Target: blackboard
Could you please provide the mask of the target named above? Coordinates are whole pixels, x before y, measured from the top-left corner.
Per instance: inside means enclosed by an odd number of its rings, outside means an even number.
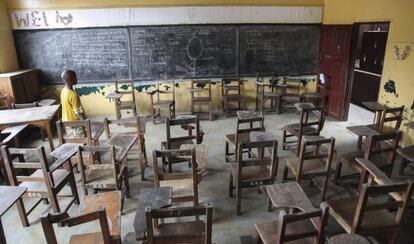
[[[20,68],[38,68],[42,70],[42,82],[49,84],[61,83],[60,74],[64,69],[72,69],[77,72],[80,83],[97,82],[108,82],[120,79],[133,79],[138,81],[195,78],[209,78],[238,75],[243,76],[255,76],[257,72],[274,72],[280,75],[289,75],[315,73],[317,68],[320,30],[320,26],[304,24],[292,25],[287,24],[265,25],[190,25],[168,26],[141,26],[50,30],[37,30],[33,31],[21,30],[14,31],[14,35]]]
[[[320,30],[318,25],[253,25],[249,26],[239,26],[239,43],[240,47],[239,56],[239,75],[250,75],[259,72],[274,72],[279,75],[290,75],[314,73],[317,65],[319,48]]]
[[[29,68],[38,68],[42,70],[42,81],[49,84],[62,82],[60,78],[61,72],[65,69],[71,69],[75,70],[80,81],[87,81],[94,82],[107,81],[121,79],[130,77],[130,57],[128,31],[124,28],[106,28],[102,29],[92,29],[40,31],[14,31],[14,37],[16,45],[20,68],[24,69]]]
[[[153,27],[139,27],[131,28],[130,32],[132,59],[132,74],[134,78],[143,79],[193,78],[194,77],[216,77],[233,75],[237,75],[237,52],[236,48],[237,36],[237,30],[235,26],[206,26],[175,26]]]

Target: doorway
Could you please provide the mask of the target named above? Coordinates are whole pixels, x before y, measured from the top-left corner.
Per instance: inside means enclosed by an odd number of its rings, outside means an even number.
[[[353,42],[351,50],[350,71],[351,74],[349,83],[352,88],[350,94],[350,102],[358,106],[364,107],[363,102],[377,102],[380,90],[380,85],[382,74],[384,59],[389,27],[390,23],[388,22],[373,22],[371,23],[355,23],[353,27]]]

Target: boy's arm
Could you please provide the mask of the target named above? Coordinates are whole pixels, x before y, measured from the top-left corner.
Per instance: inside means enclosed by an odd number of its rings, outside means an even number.
[[[72,104],[74,112],[80,120],[85,120],[86,118],[86,116],[85,116],[82,104],[81,104],[79,96],[75,96],[77,97],[72,100],[74,100]]]

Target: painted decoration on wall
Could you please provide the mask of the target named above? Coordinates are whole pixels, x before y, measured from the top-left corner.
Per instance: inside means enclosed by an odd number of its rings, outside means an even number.
[[[119,8],[97,9],[83,9],[43,10],[39,9],[33,10],[10,10],[10,18],[13,30],[41,29],[74,28],[121,26],[164,25],[195,24],[219,24],[242,23],[322,23],[322,7],[285,7],[263,6],[195,6],[193,7],[170,7],[148,8]]]
[[[388,80],[384,85],[384,89],[387,93],[391,93],[395,95],[397,98],[398,96],[398,95],[396,91],[396,88],[395,81],[391,80]]]

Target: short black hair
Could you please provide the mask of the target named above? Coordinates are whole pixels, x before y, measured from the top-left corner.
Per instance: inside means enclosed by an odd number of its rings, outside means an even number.
[[[64,70],[61,75],[62,80],[67,81],[67,80],[72,78],[75,77],[76,77],[76,73],[72,70]]]

